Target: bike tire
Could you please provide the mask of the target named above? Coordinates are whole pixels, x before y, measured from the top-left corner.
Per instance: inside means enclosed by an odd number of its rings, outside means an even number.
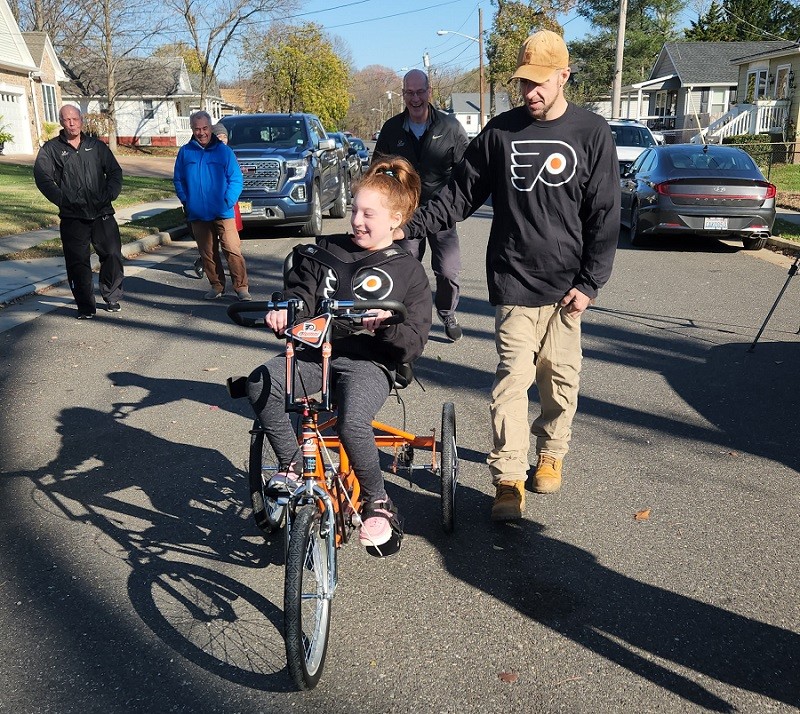
[[[455,498],[458,481],[458,455],[456,443],[456,427],[455,408],[453,403],[449,402],[443,405],[442,414],[441,435],[440,473],[442,526],[445,532],[452,532],[455,524]]]
[[[315,503],[299,507],[292,523],[287,555],[284,594],[284,633],[288,671],[300,690],[310,690],[316,686],[321,676],[326,656],[330,628],[331,602],[328,596],[331,566],[328,560],[327,541],[320,533],[321,514]]]
[[[253,517],[259,529],[266,534],[272,534],[283,526],[285,516],[284,507],[278,506],[274,499],[269,498],[264,494],[263,465],[264,456],[265,436],[264,432],[259,421],[255,419],[252,429],[248,462],[248,474],[251,503],[253,510]]]

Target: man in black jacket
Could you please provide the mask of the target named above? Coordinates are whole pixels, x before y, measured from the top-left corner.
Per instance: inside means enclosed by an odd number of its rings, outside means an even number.
[[[465,131],[455,117],[435,109],[430,103],[430,90],[427,75],[419,70],[412,70],[405,75],[403,82],[403,96],[406,108],[402,113],[389,118],[382,128],[373,155],[373,162],[381,155],[399,155],[410,161],[421,178],[422,184],[420,203],[423,204],[447,184],[455,165],[461,160],[468,143]],[[447,337],[454,342],[462,337],[462,331],[455,314],[459,298],[459,276],[461,261],[458,235],[454,226],[401,242],[404,248],[421,261],[424,256],[426,236],[431,248],[431,267],[436,279],[435,305],[439,319],[443,322]]]
[[[96,314],[91,257],[91,245],[100,259],[100,291],[109,312],[121,311],[120,300],[123,295],[123,260],[120,235],[112,203],[120,194],[122,186],[122,169],[105,143],[82,133],[83,120],[80,111],[74,106],[64,105],[58,113],[62,129],[57,137],[46,142],[39,151],[34,168],[34,176],[37,187],[47,199],[59,208],[60,232],[69,283],[78,308],[77,319],[90,319]]]
[[[493,447],[487,459],[496,493],[491,515],[494,521],[518,520],[523,514],[531,433],[535,436],[537,457],[533,491],[550,494],[561,488],[563,459],[568,450],[577,405],[581,364],[581,317],[610,276],[619,233],[620,203],[618,163],[611,133],[604,118],[566,101],[563,88],[570,75],[568,51],[560,35],[543,29],[527,38],[520,50],[516,73],[524,105],[493,118],[469,146],[450,183],[416,213],[403,230],[404,237],[421,235],[465,219],[492,196],[493,215],[486,255],[489,301],[495,308],[495,341],[499,359],[491,396]],[[534,381],[538,387],[542,412],[529,427],[528,392]]]

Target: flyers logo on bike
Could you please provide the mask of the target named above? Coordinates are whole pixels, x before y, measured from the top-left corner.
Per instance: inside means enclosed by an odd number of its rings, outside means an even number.
[[[564,142],[558,141],[521,140],[512,142],[511,167],[510,165],[511,182],[515,189],[522,192],[531,192],[538,183],[553,187],[561,186],[571,180],[575,174],[577,163],[577,157],[573,148]]]
[[[311,319],[302,321],[286,331],[298,341],[312,347],[319,347],[322,343],[329,323],[331,318],[331,314],[326,314]]]

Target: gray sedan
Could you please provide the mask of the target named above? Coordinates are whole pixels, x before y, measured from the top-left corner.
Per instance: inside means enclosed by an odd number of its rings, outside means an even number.
[[[680,144],[652,147],[643,152],[621,177],[621,222],[628,226],[631,243],[637,245],[649,236],[692,234],[741,239],[746,250],[758,250],[765,246],[774,224],[776,187],[766,180],[752,158],[742,149],[729,146]]]

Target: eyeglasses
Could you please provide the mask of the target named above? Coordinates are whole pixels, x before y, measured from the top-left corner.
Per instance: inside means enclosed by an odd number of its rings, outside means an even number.
[[[425,87],[425,89],[415,91],[409,90],[403,90],[403,95],[409,97],[424,97],[428,93],[429,89]]]

